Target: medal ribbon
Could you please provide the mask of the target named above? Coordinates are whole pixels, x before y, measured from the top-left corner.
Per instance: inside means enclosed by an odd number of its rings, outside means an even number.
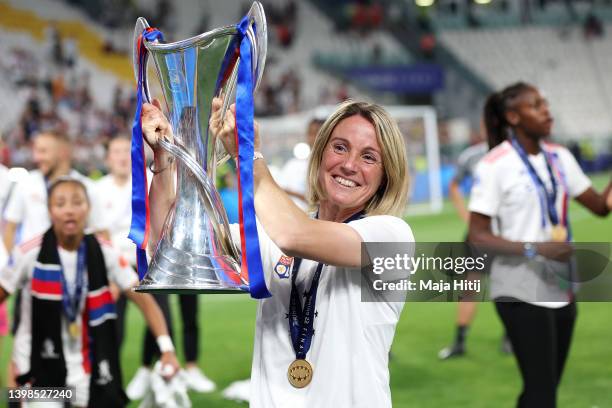
[[[144,148],[141,120],[142,107],[144,98],[143,93],[144,80],[146,72],[146,56],[148,52],[144,44],[144,40],[151,42],[156,40],[163,41],[163,35],[159,30],[149,27],[144,30],[137,40],[138,56],[137,102],[132,130],[131,158],[132,174],[132,215],[130,231],[128,236],[136,245],[138,277],[142,280],[147,271],[146,251],[150,230],[150,216],[148,194],[148,187]]]
[[[62,304],[64,312],[70,323],[75,322],[77,317],[84,286],[84,273],[86,265],[86,247],[84,239],[78,247],[74,295],[72,298],[64,273],[64,269],[60,261],[60,280],[62,291]]]
[[[510,137],[512,144],[525,166],[537,190],[541,209],[541,224],[543,228],[546,226],[545,214],[547,213],[552,224],[557,226],[559,223],[559,218],[556,209],[557,183],[552,171],[547,155],[544,153],[545,162],[551,180],[552,188],[551,192],[548,191],[544,183],[540,178],[530,162],[529,161],[526,152],[517,140],[515,136]]]
[[[562,195],[562,208],[560,224],[566,228],[568,233],[567,236],[567,240],[568,242],[572,240],[572,233],[569,221],[568,202],[569,200],[567,180],[558,159],[557,155],[544,150],[545,154],[547,154],[552,167],[556,173],[564,188]]]
[[[310,348],[314,331],[314,324],[316,297],[322,269],[324,265],[323,263],[318,263],[316,270],[312,279],[310,289],[304,294],[305,298],[303,308],[301,303],[299,291],[296,284],[296,279],[302,260],[301,258],[295,258],[292,269],[290,298],[289,311],[289,325],[293,349],[296,355],[296,359],[305,359],[306,355]],[[359,212],[344,221],[345,224],[363,217],[363,213]]]
[[[560,164],[558,160],[558,156],[545,150],[543,151],[547,154],[552,166],[564,188],[562,199],[562,206],[561,223],[567,230],[567,242],[572,242],[572,233],[569,221],[568,204],[568,193],[569,189],[567,184],[567,180]],[[567,282],[559,281],[559,288],[567,290],[568,297],[570,302],[573,302],[575,297],[573,283],[576,282],[575,277],[575,272],[577,267],[575,258],[572,258],[569,263],[569,276]]]

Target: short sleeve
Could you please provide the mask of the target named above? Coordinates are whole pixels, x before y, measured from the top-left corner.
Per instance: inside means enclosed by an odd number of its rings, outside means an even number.
[[[10,259],[8,263],[2,266],[0,274],[0,286],[9,293],[13,293],[23,285],[27,279],[29,266],[31,266],[30,257],[21,253],[20,247],[16,247],[13,251]]]
[[[114,248],[108,245],[101,244],[106,264],[108,278],[116,284],[122,290],[126,290],[138,283],[138,276],[134,270],[130,265],[128,260],[124,257]]]
[[[414,242],[414,237],[411,229],[405,221],[397,217],[385,215],[366,217],[349,223],[348,225],[355,229],[361,237],[363,242]]]
[[[489,163],[480,160],[475,170],[474,179],[470,195],[469,208],[470,211],[492,217],[497,216],[501,200],[501,191],[500,182],[496,176],[496,167]]]
[[[573,197],[577,197],[586,191],[591,185],[591,181],[584,173],[573,155],[566,149],[560,149],[558,154],[560,159],[570,196]]]
[[[24,188],[22,183],[18,183],[15,187],[13,192],[10,196],[6,204],[3,216],[5,220],[17,224],[21,223],[23,220],[25,215]]]

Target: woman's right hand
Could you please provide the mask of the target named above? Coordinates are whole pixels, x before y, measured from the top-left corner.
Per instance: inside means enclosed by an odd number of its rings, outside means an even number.
[[[212,105],[211,116],[209,122],[209,128],[213,135],[220,139],[229,155],[233,158],[236,158],[238,154],[238,149],[236,145],[235,129],[236,127],[236,105],[232,103],[226,111],[224,116],[222,116],[223,99],[219,97],[215,97],[212,101]],[[254,131],[254,138],[253,143],[255,152],[260,150],[259,125],[257,121],[253,121]]]
[[[548,259],[562,262],[566,262],[570,260],[572,256],[574,250],[572,244],[568,242],[540,242],[536,244],[538,254]]]
[[[159,100],[154,99],[152,103],[146,103],[142,105],[141,124],[143,136],[148,145],[155,151],[159,145],[159,140],[163,139],[169,142],[173,142],[173,137],[172,128],[170,124],[163,114]]]

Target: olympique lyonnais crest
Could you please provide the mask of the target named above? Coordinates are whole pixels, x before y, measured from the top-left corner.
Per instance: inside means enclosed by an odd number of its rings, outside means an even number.
[[[293,257],[289,257],[284,255],[282,255],[274,268],[275,273],[277,273],[277,274],[280,279],[284,279],[289,278],[289,270],[291,265],[293,261]]]

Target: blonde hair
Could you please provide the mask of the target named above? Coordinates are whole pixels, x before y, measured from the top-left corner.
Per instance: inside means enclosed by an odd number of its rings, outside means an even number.
[[[377,141],[381,148],[384,177],[378,190],[365,206],[365,214],[370,215],[380,215],[384,214],[402,216],[406,205],[409,185],[409,174],[407,164],[407,157],[403,137],[395,120],[379,105],[363,102],[348,100],[339,105],[324,123],[320,129],[313,145],[308,168],[309,202],[312,207],[318,205],[325,194],[319,182],[319,172],[324,151],[336,126],[343,120],[354,115],[359,115],[372,124],[375,130]]]

